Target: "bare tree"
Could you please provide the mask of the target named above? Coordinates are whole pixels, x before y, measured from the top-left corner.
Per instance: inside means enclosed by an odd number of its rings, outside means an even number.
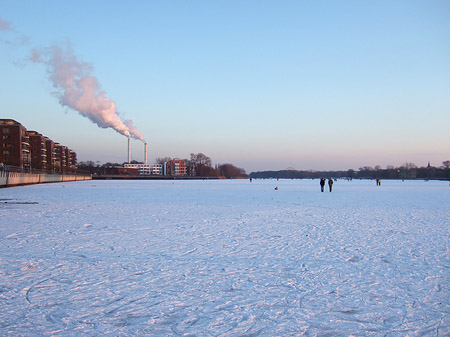
[[[190,162],[195,165],[200,165],[211,166],[212,164],[211,158],[207,156],[202,153],[198,153],[198,154],[191,153],[191,157]]]
[[[213,167],[201,164],[196,167],[196,172],[197,176],[204,177],[218,177],[219,175],[219,174],[218,170],[214,169]]]
[[[414,169],[418,168],[416,167],[418,166],[413,163],[406,163],[402,165],[401,168],[408,170]]]
[[[163,163],[168,162],[172,160],[172,158],[168,157],[158,157],[157,159],[156,157],[156,162],[159,164],[165,164]]]
[[[373,168],[370,166],[362,166],[364,167],[360,167],[359,170],[360,171],[373,171]]]
[[[219,171],[221,176],[223,176],[227,178],[241,178],[248,177],[244,169],[233,166],[235,165],[229,164],[224,164],[218,166]]]
[[[211,166],[212,163],[210,157],[207,156],[202,153],[198,153],[198,154],[191,153],[191,159],[188,161],[190,170],[195,174],[191,174],[197,176],[218,176],[218,173],[212,171],[216,171]]]

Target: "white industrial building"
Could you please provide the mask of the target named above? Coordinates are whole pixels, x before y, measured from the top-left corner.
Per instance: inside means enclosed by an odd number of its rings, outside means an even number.
[[[163,165],[161,164],[156,164],[138,163],[140,164],[125,163],[124,166],[126,168],[133,168],[138,169],[139,175],[163,175]]]

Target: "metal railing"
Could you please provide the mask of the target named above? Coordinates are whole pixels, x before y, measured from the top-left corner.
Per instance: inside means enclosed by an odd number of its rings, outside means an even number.
[[[89,175],[85,173],[81,173],[74,171],[70,170],[70,171],[59,170],[53,169],[55,170],[41,170],[30,168],[24,168],[16,166],[10,165],[6,165],[2,163],[0,163],[0,171],[2,172],[23,173],[44,174],[74,175],[78,175],[82,176]]]

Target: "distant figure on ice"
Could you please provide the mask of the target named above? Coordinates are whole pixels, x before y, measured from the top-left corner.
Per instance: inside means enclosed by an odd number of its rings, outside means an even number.
[[[325,180],[325,178],[321,178],[320,180],[321,192],[324,192]]]
[[[328,183],[329,187],[329,191],[332,192],[333,180],[330,178],[329,177]]]
[[[376,179],[376,182],[377,186],[381,186],[381,180],[380,179]]]

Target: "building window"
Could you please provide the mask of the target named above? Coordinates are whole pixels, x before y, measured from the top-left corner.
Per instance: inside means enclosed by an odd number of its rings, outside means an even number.
[[[8,128],[3,128],[3,133],[6,134],[10,134],[10,129]]]

